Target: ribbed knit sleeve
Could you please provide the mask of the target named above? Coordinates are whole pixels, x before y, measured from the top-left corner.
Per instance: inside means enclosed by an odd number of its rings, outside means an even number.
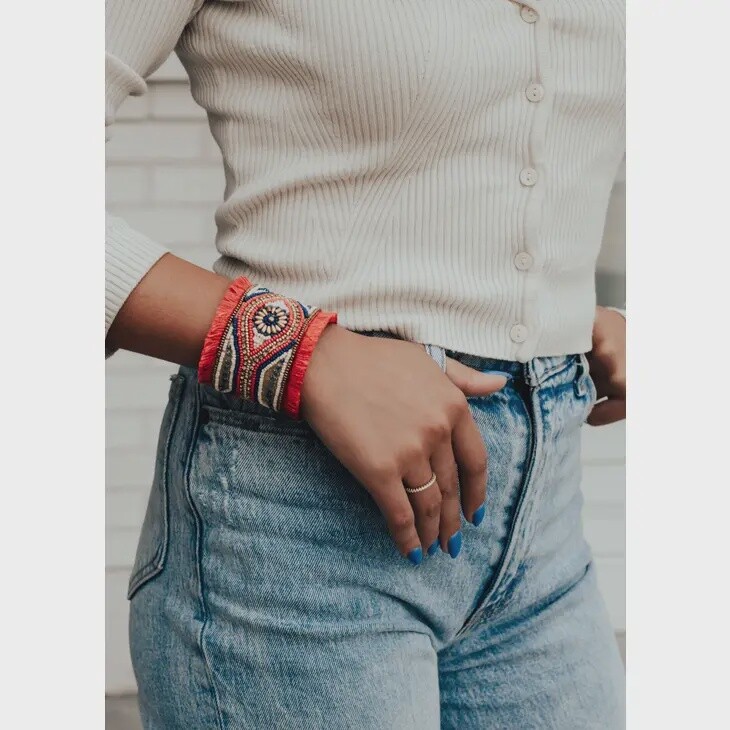
[[[186,24],[202,4],[202,0],[106,0],[106,80],[105,121],[108,139],[118,108],[128,95],[142,95],[146,90],[145,79],[169,56]],[[105,326],[107,331],[128,296],[148,271],[166,251],[164,247],[127,225],[123,220],[107,215],[106,226]]]
[[[119,310],[131,292],[149,270],[166,251],[164,247],[129,226],[124,220],[106,214],[105,307],[105,328],[107,332]]]

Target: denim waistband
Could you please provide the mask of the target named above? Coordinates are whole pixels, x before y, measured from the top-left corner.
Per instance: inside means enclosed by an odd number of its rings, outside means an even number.
[[[520,380],[532,386],[538,386],[556,374],[561,372],[572,365],[583,361],[583,356],[579,354],[573,354],[557,356],[536,357],[526,362],[509,361],[472,355],[446,350],[447,356],[458,361],[467,366],[482,371],[498,371],[508,373],[515,379]]]
[[[574,354],[537,357],[525,362],[512,361],[469,354],[445,349],[446,356],[458,361],[467,366],[483,372],[488,371],[498,371],[510,374],[515,382],[522,382],[533,387],[537,387],[561,373],[565,373],[565,377],[569,377],[568,369],[577,364],[583,371],[588,372],[588,364],[584,354]],[[366,331],[359,334],[377,337],[399,339],[395,334],[379,331]],[[209,391],[212,398],[222,398],[234,402],[238,399],[218,393],[211,388],[203,387],[203,391]],[[198,379],[196,369],[183,366],[179,372],[194,380]]]
[[[502,372],[510,374],[515,385],[522,383],[532,387],[539,387],[548,382],[550,386],[573,380],[582,373],[588,373],[588,365],[584,355],[576,355],[539,357],[525,363],[477,356],[446,350],[447,356],[479,371]],[[199,391],[203,404],[215,407],[271,415],[271,411],[261,405],[240,399],[230,394],[220,393],[208,385],[202,385]],[[197,381],[197,371],[192,367],[181,366],[178,372],[193,382]]]
[[[538,357],[526,362],[511,361],[495,358],[473,355],[456,351],[445,349],[447,357],[454,359],[469,367],[482,371],[498,371],[510,374],[514,379],[523,381],[532,386],[538,386],[549,378],[567,368],[578,361],[587,369],[587,364],[583,355],[578,353],[574,354]],[[395,334],[379,331],[369,331],[359,333],[370,336],[399,339]]]

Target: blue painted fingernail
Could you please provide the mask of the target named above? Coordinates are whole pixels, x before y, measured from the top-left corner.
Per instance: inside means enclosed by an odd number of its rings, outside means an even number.
[[[437,538],[428,549],[426,553],[430,556],[433,556],[437,551],[439,547],[439,542],[438,538]]]
[[[490,370],[488,371],[481,371],[485,374],[494,375],[504,377],[509,381],[513,379],[513,376],[509,373],[501,371],[494,371]]]
[[[423,557],[422,548],[418,547],[411,550],[408,554],[408,558],[413,564],[417,566],[421,564]]]
[[[462,535],[460,530],[453,535],[449,538],[448,545],[448,550],[449,554],[452,558],[456,558],[459,554],[461,550],[462,546]]]
[[[475,510],[472,517],[472,522],[474,526],[479,526],[482,522],[485,516],[485,505],[483,502],[482,505]]]

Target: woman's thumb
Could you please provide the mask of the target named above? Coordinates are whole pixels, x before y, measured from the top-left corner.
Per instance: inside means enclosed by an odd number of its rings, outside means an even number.
[[[484,373],[469,367],[448,357],[446,373],[450,380],[467,396],[484,396],[489,395],[503,388],[512,377],[507,373]]]

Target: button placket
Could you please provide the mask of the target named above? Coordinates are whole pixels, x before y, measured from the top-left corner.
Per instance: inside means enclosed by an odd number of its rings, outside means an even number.
[[[536,62],[532,74],[525,79],[521,91],[524,95],[525,102],[534,105],[526,148],[526,154],[521,161],[523,166],[519,173],[519,184],[530,191],[526,201],[523,240],[513,256],[513,272],[521,278],[522,299],[517,321],[508,328],[508,336],[515,345],[515,352],[520,358],[531,357],[531,344],[539,339],[539,332],[534,330],[533,312],[536,301],[536,289],[539,285],[539,270],[538,259],[542,261],[539,251],[539,228],[540,214],[545,193],[543,175],[543,170],[546,121],[552,107],[552,98],[548,93],[545,84],[551,89],[551,67],[549,51],[550,0],[521,0],[520,15],[522,21],[532,27],[524,30],[533,37]]]

